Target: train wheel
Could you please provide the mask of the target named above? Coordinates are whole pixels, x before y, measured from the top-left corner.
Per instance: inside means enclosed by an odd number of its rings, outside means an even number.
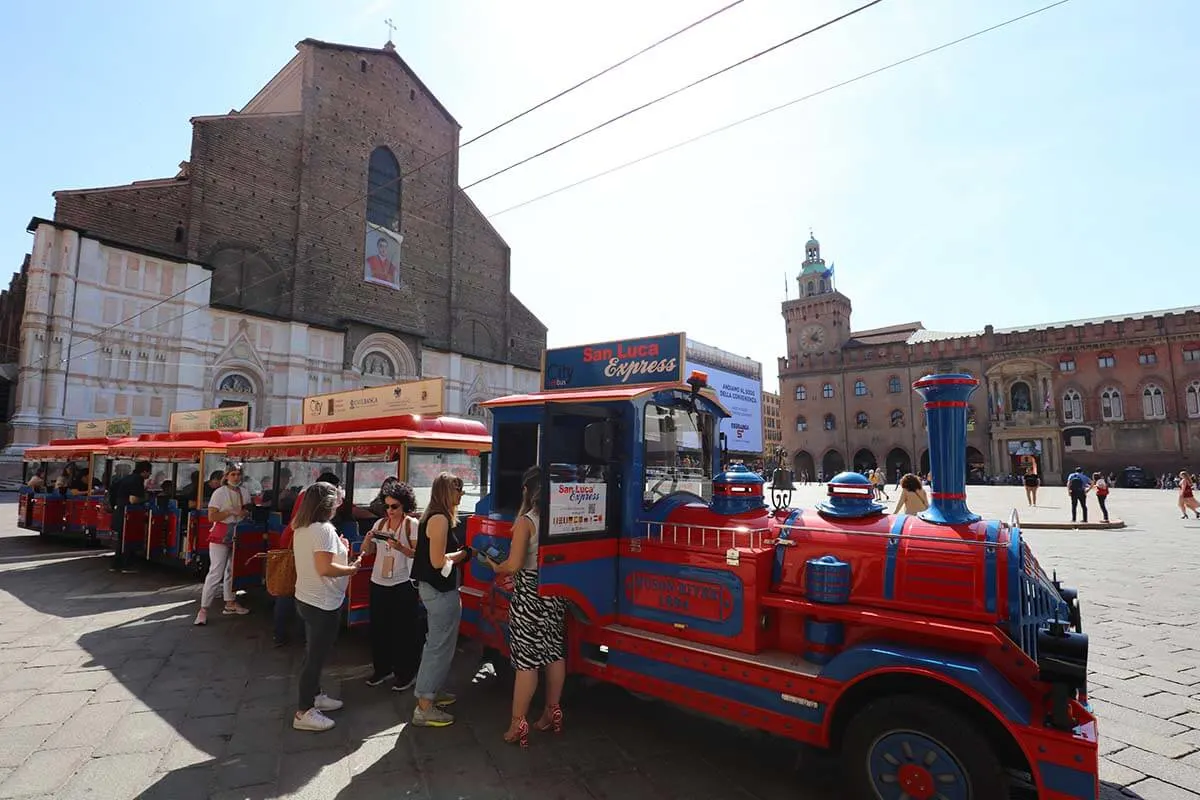
[[[883,698],[867,705],[849,722],[842,745],[841,761],[846,778],[853,789],[848,796],[886,800],[1004,800],[1009,796],[1006,774],[988,741],[973,730],[971,720],[930,699],[902,695]]]

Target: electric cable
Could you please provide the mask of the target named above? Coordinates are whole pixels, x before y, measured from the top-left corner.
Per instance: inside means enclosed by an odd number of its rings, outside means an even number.
[[[1056,0],[1058,1],[905,58],[860,74],[853,77],[700,134],[594,174],[553,190],[487,215],[489,219],[545,199],[670,152],[800,103],[817,97],[954,46],[1065,4],[1070,0]]]

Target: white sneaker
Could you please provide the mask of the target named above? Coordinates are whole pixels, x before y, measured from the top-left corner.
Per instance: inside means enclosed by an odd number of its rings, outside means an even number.
[[[300,716],[293,716],[293,721],[292,725],[294,729],[302,731],[320,732],[330,730],[335,724],[334,720],[327,717],[314,707]]]
[[[335,711],[341,709],[344,704],[341,700],[331,698],[322,693],[316,696],[314,703],[315,709],[321,712]]]

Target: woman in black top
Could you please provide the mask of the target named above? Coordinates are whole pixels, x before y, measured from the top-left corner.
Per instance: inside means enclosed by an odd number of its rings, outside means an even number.
[[[1036,506],[1036,501],[1039,482],[1039,476],[1033,469],[1027,470],[1023,480],[1028,504],[1031,506]]]
[[[447,552],[448,545],[452,542],[450,532],[458,521],[457,510],[463,494],[463,481],[450,473],[443,472],[434,480],[429,501],[419,524],[412,573],[427,614],[428,631],[415,686],[417,704],[413,712],[412,723],[417,726],[441,727],[453,724],[454,718],[443,709],[455,701],[454,695],[441,691],[449,673],[457,641],[462,609],[455,568],[469,558],[469,547]]]

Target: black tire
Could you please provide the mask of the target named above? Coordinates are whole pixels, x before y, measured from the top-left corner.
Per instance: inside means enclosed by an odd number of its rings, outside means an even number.
[[[929,698],[906,695],[896,695],[875,700],[860,710],[847,726],[842,743],[840,759],[845,777],[851,789],[847,796],[869,800],[894,800],[903,792],[905,780],[931,780],[948,789],[965,781],[967,791],[954,793],[943,790],[945,796],[967,800],[1007,800],[1009,793],[1007,777],[991,743],[977,730],[968,717]],[[933,770],[925,768],[925,757],[933,755]],[[888,771],[893,762],[896,770]]]

